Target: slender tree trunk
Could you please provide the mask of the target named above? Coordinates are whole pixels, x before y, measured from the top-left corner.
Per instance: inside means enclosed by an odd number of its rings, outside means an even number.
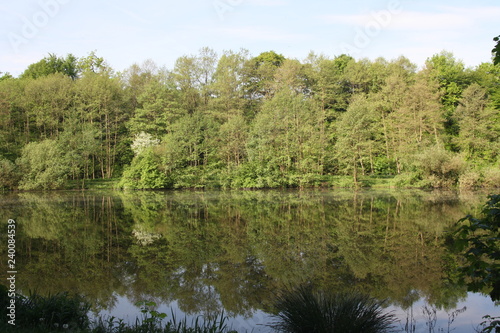
[[[355,185],[357,185],[358,182],[357,167],[356,155],[354,153],[353,155],[353,180]]]

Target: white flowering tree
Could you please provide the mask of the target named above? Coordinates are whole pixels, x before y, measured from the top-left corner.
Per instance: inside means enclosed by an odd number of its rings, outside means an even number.
[[[141,153],[147,148],[151,147],[156,146],[160,143],[160,139],[154,139],[152,135],[144,132],[140,132],[139,134],[136,134],[132,144],[131,143],[131,148],[136,156],[137,156]]]

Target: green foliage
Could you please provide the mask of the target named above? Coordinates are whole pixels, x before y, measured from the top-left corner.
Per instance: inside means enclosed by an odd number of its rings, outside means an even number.
[[[465,172],[461,174],[458,180],[458,182],[459,188],[464,189],[475,189],[479,187],[480,187],[481,181],[481,176],[479,172],[472,170]]]
[[[0,190],[11,190],[16,188],[20,179],[20,175],[15,164],[8,159],[0,158]]]
[[[484,320],[479,327],[479,329],[481,329],[480,333],[490,333],[494,332],[496,333],[500,332],[500,317],[493,317],[489,315],[487,315],[483,317]]]
[[[493,63],[496,65],[500,64],[500,36],[498,36],[493,38],[493,41],[497,43],[496,44],[494,48],[492,50],[493,59]]]
[[[274,91],[272,82],[277,69],[282,65],[285,60],[285,57],[272,51],[262,53],[258,56],[248,61],[245,70],[244,76],[248,86],[246,87],[247,93],[251,98],[260,99],[266,97],[272,97]]]
[[[246,163],[238,167],[234,170],[229,184],[231,188],[272,188],[284,186],[283,179],[280,175],[280,171],[268,165],[267,165],[256,162],[252,163]]]
[[[342,116],[338,124],[337,132],[338,136],[335,146],[337,156],[341,169],[348,174],[352,174],[354,182],[356,183],[360,173],[366,174],[367,172],[373,173],[374,170],[373,161],[374,156],[378,150],[376,138],[377,135],[375,125],[377,122],[377,116],[367,99],[365,95],[356,95],[346,111]]]
[[[484,177],[483,185],[487,187],[500,187],[500,167],[488,167],[483,171]]]
[[[39,332],[81,331],[87,329],[89,324],[88,313],[90,310],[90,304],[82,297],[78,295],[69,295],[67,292],[44,296],[34,292],[27,296],[15,294],[16,317],[15,320],[16,326],[13,327],[6,323],[9,318],[6,314],[6,305],[11,298],[4,286],[0,287],[0,304],[2,304],[0,323],[0,327],[9,328],[13,328],[22,332],[23,330]]]
[[[8,72],[6,73],[0,72],[0,82],[6,80],[13,79],[13,76],[9,73]]]
[[[357,60],[347,55],[331,58],[312,54],[304,61],[288,59],[272,50],[253,57],[245,49],[238,52],[226,51],[219,57],[211,48],[202,48],[198,54],[180,57],[170,71],[149,60],[118,74],[93,52],[79,60],[70,54],[64,58],[52,54],[29,66],[18,80],[6,74],[0,80],[0,155],[12,161],[21,156],[23,148],[34,142],[52,140],[64,147],[60,163],[65,171],[48,178],[79,180],[118,178],[133,161],[133,137],[143,132],[162,141],[155,149],[157,169],[168,176],[173,187],[251,187],[304,186],[321,183],[322,176],[352,175],[354,184],[361,175],[398,175],[397,183],[431,187],[469,187],[494,185],[500,149],[500,83],[498,67],[488,62],[470,70],[451,53],[445,52],[432,56],[421,71],[404,56],[394,60]],[[430,161],[434,145],[445,146],[430,170],[422,160]],[[31,186],[24,181],[21,189],[60,188],[61,181]],[[139,186],[162,186],[157,181]],[[42,176],[31,175],[31,183]],[[461,168],[471,171],[462,176]],[[483,170],[492,170],[488,177]]]
[[[367,332],[392,332],[396,318],[391,314],[384,314],[380,303],[366,295],[355,293],[335,293],[315,290],[310,286],[299,286],[280,295],[275,304],[278,314],[276,315],[277,321],[270,326],[280,331],[292,333],[309,332],[343,332],[348,333]]]
[[[453,234],[455,247],[463,255],[464,261],[461,271],[472,291],[483,291],[488,288],[492,300],[496,301],[500,300],[500,195],[490,195],[488,201],[482,211],[482,218],[476,218],[469,215],[459,221]]]
[[[70,172],[70,168],[64,157],[64,149],[55,140],[47,139],[40,142],[33,142],[28,144],[23,148],[21,156],[16,162],[19,167],[22,174],[21,180],[19,184],[19,188],[25,190],[44,190],[62,188]]]
[[[285,88],[284,90],[277,92],[275,96],[265,101],[262,110],[255,119],[254,124],[248,144],[249,161],[265,165],[274,170],[279,169],[284,177],[288,174],[314,172],[321,173],[320,161],[324,153],[322,145],[325,141],[322,131],[323,120],[321,112],[314,104],[310,103],[301,96]]]
[[[30,65],[23,73],[20,78],[31,78],[35,79],[52,74],[57,73],[61,73],[68,76],[72,79],[76,79],[79,75],[79,71],[77,62],[77,58],[71,54],[69,54],[64,58],[59,58],[54,54],[50,54],[38,62]]]
[[[470,159],[487,162],[494,162],[498,156],[500,132],[496,129],[500,113],[496,110],[488,105],[487,93],[485,89],[474,83],[463,91],[463,96],[460,101],[460,105],[457,107],[455,115],[456,123],[459,129],[459,134],[455,140],[459,148]]]
[[[121,180],[117,187],[128,189],[161,189],[170,187],[172,185],[165,172],[160,169],[160,158],[154,152],[152,148],[147,148],[134,158],[130,166],[125,169]]]
[[[465,164],[463,160],[459,155],[455,155],[438,145],[430,147],[421,153],[417,155],[416,164],[419,170],[422,170],[425,178],[431,187],[439,188],[440,187],[448,187],[457,184],[460,176],[464,169]]]
[[[91,51],[87,57],[83,57],[79,59],[77,63],[78,65],[78,69],[81,71],[83,75],[90,73],[96,73],[109,71],[111,70],[107,65],[104,58],[97,56],[95,51]]]
[[[142,93],[137,96],[137,107],[134,111],[132,116],[127,123],[130,132],[136,134],[143,132],[149,133],[159,137],[165,135],[169,130],[173,122],[182,115],[183,111],[178,104],[178,93],[175,88],[160,81],[159,77],[146,84]]]
[[[396,187],[403,187],[401,188],[410,187],[426,187],[424,182],[422,180],[422,174],[419,172],[407,172],[396,175],[394,178],[392,182]]]

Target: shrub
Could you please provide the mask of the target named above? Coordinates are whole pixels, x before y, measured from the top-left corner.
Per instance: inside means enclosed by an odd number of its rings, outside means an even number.
[[[366,333],[377,332],[391,332],[396,319],[393,314],[384,314],[380,303],[366,295],[354,293],[330,293],[322,291],[316,291],[310,286],[301,286],[285,292],[278,298],[275,306],[279,313],[274,317],[278,320],[269,326],[280,331],[287,332],[332,332],[353,333],[362,332]]]
[[[64,184],[70,171],[67,159],[65,159],[63,150],[55,140],[48,139],[40,142],[33,142],[26,145],[22,150],[21,156],[16,162],[22,173],[22,178],[18,187],[23,190],[54,189],[61,188]]]
[[[15,164],[9,160],[5,159],[0,159],[0,190],[5,189],[9,190],[14,189],[17,187],[20,177]]]
[[[458,182],[461,189],[473,189],[479,187],[481,184],[481,176],[478,172],[474,171],[467,171],[469,172],[464,172],[459,178]]]
[[[264,188],[277,187],[286,185],[282,176],[280,176],[279,172],[271,167],[257,162],[247,162],[237,167],[234,171],[232,179],[231,187],[236,188]]]
[[[422,181],[422,177],[420,173],[416,172],[406,172],[396,175],[392,181],[393,186],[400,187],[410,187],[417,186],[421,185]]]
[[[500,187],[500,168],[498,167],[491,167],[484,170],[484,179],[483,186],[488,187]]]
[[[464,169],[466,164],[462,157],[445,150],[443,147],[438,146],[434,146],[428,148],[420,154],[416,156],[416,165],[423,173],[425,177],[429,180],[432,187],[448,187],[457,184],[460,176]]]
[[[127,168],[125,170],[118,186],[119,188],[134,189],[158,189],[171,187],[171,182],[163,171],[160,170],[161,167],[159,157],[154,154],[152,148],[148,148],[133,159],[131,165]]]
[[[90,309],[90,305],[81,296],[77,295],[71,296],[67,293],[60,293],[46,296],[42,296],[36,293],[31,293],[28,297],[19,294],[15,294],[16,314],[16,328],[47,332],[63,330],[70,331],[76,331],[88,328],[89,324],[88,313]],[[11,325],[5,323],[7,317],[5,313],[6,306],[5,305],[10,299],[5,286],[0,286],[0,305],[2,305],[0,324],[4,325]]]

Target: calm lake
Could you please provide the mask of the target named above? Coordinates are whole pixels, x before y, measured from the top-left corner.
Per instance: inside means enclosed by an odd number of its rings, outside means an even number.
[[[7,240],[7,219],[16,219],[16,263],[18,292],[26,294],[32,289],[44,294],[65,291],[82,293],[93,304],[95,313],[108,314],[133,322],[140,313],[135,303],[144,300],[157,302],[159,311],[171,315],[172,310],[179,318],[215,315],[222,311],[231,318],[230,324],[239,331],[268,332],[274,297],[280,289],[308,281],[326,290],[357,290],[387,301],[387,311],[394,311],[400,319],[402,331],[407,321],[414,324],[417,332],[430,332],[425,323],[433,322],[436,311],[435,332],[448,331],[448,322],[454,311],[461,310],[451,325],[453,332],[472,332],[486,314],[499,315],[499,310],[488,296],[471,293],[453,280],[453,268],[457,259],[443,246],[446,229],[468,213],[478,215],[489,193],[394,190],[379,191],[307,190],[270,190],[264,191],[178,191],[6,193],[0,196],[0,219],[4,221],[0,236]],[[7,247],[2,240],[0,267],[3,277],[7,271]]]

